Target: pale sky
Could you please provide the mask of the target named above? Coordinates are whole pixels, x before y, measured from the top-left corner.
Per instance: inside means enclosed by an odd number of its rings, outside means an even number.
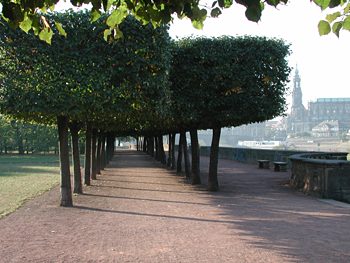
[[[306,107],[308,101],[324,97],[350,97],[349,81],[347,78],[350,74],[347,63],[350,61],[350,53],[348,49],[350,42],[350,32],[346,31],[341,31],[339,40],[333,33],[326,36],[319,36],[317,26],[320,19],[324,19],[325,15],[316,5],[307,0],[294,0],[286,6],[280,6],[277,10],[272,7],[266,7],[263,12],[261,21],[258,23],[251,22],[246,19],[244,15],[245,9],[239,5],[235,4],[224,12],[218,19],[206,19],[203,30],[197,30],[192,27],[189,20],[175,20],[170,29],[170,34],[173,38],[194,35],[214,36],[229,35],[233,36],[238,35],[254,35],[283,38],[291,45],[292,55],[288,58],[290,66],[294,68],[297,63],[301,79],[301,85],[303,93],[303,102]],[[292,79],[294,72],[293,71],[290,79]],[[292,88],[292,82],[288,85]]]

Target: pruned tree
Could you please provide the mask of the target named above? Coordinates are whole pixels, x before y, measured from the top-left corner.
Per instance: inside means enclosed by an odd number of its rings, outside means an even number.
[[[289,53],[289,47],[281,40],[258,37],[222,37],[220,38],[201,38],[180,40],[175,50],[171,78],[172,84],[174,112],[176,117],[176,124],[189,129],[213,129],[213,138],[211,150],[208,184],[208,189],[214,191],[218,190],[217,172],[218,154],[220,131],[222,127],[234,126],[268,120],[285,113],[285,99],[286,85],[290,69],[287,63],[286,57]]]
[[[162,111],[166,106],[167,83],[170,60],[168,48],[169,37],[165,27],[155,29],[149,25],[145,26],[131,17],[126,18],[121,26],[124,33],[124,38],[118,41],[106,42],[102,38],[105,27],[101,19],[99,24],[91,24],[89,13],[78,13],[70,12],[53,15],[53,20],[60,22],[71,36],[70,38],[60,37],[51,46],[39,41],[35,36],[12,30],[8,27],[1,27],[0,46],[0,54],[2,58],[0,65],[4,70],[1,76],[0,100],[0,111],[21,119],[31,120],[43,123],[56,123],[59,131],[61,167],[61,206],[72,206],[68,150],[68,126],[77,123],[86,123],[92,126],[93,130],[100,130],[101,134],[110,131],[116,131],[120,133],[131,133],[150,124],[156,116],[160,116]],[[80,151],[74,151],[77,155]]]

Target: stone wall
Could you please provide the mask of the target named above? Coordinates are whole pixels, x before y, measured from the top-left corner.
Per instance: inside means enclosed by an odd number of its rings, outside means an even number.
[[[347,153],[316,153],[312,154],[298,154],[290,157],[292,164],[290,185],[296,189],[308,194],[322,198],[328,198],[348,202],[350,203],[350,162],[346,161]]]
[[[283,161],[288,162],[288,168],[292,165],[289,160],[289,156],[300,153],[304,153],[306,152],[295,151],[275,150],[261,149],[241,148],[219,147],[219,158],[224,159],[234,160],[246,163],[252,163],[257,164],[257,160],[270,160],[271,162],[278,161]],[[200,150],[202,156],[210,156],[210,147],[201,147]]]
[[[303,152],[297,151],[271,150],[260,149],[219,147],[219,158],[234,160],[247,163],[252,163],[257,164],[257,160],[263,159],[272,161],[286,161],[291,171],[290,185],[294,188],[308,194],[322,198],[329,198],[350,203],[350,164],[347,160],[348,153]],[[210,147],[200,147],[201,156],[210,156]]]

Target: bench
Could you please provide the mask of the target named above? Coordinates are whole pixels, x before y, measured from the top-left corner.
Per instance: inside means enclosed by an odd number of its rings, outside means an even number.
[[[274,162],[274,171],[277,172],[283,172],[287,170],[287,162]]]
[[[270,161],[268,160],[257,160],[258,164],[258,167],[261,169],[265,169],[263,168],[268,169],[269,169],[269,167]]]

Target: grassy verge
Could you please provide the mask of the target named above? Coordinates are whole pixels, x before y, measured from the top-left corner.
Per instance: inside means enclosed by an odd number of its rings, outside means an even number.
[[[34,155],[22,156],[16,156],[0,156],[0,218],[14,211],[26,201],[50,189],[59,183],[60,178],[59,173],[59,164],[57,156]]]

